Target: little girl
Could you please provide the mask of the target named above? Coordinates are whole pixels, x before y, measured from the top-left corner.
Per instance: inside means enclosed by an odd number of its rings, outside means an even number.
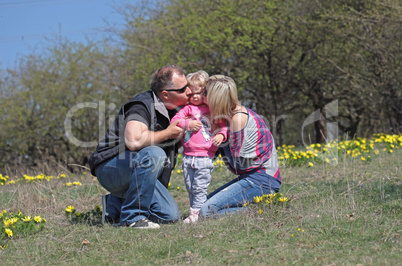
[[[208,107],[204,102],[204,89],[209,76],[205,71],[201,70],[187,75],[188,85],[192,92],[190,100],[190,104],[185,106],[173,117],[171,122],[181,119],[178,125],[187,131],[183,136],[181,141],[184,149],[184,156],[182,164],[183,168],[185,185],[190,199],[190,215],[183,221],[186,223],[193,223],[198,221],[199,211],[202,205],[207,199],[207,189],[211,180],[211,175],[214,166],[213,159],[218,148],[221,143],[226,140],[227,134],[227,127],[225,122],[219,123],[216,130],[214,125],[210,121],[210,112]],[[215,135],[214,131],[218,131]]]

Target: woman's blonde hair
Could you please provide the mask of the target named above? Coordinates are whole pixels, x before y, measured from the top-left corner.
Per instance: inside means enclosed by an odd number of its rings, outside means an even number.
[[[222,75],[215,75],[210,77],[206,85],[207,97],[208,104],[213,120],[217,121],[230,118],[237,105],[239,105],[237,90],[236,84],[232,78]]]
[[[188,82],[188,87],[189,85],[190,89],[193,87],[198,87],[204,90],[207,83],[209,77],[208,73],[203,70],[199,70],[199,71],[193,73],[189,73],[186,77]]]

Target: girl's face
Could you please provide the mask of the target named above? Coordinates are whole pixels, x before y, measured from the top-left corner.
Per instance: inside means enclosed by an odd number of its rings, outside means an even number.
[[[197,87],[193,88],[191,88],[192,92],[191,96],[190,97],[190,103],[194,105],[200,105],[204,103],[203,96],[203,90],[201,88]]]

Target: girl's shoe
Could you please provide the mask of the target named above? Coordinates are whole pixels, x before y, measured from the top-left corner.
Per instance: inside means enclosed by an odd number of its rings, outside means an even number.
[[[183,222],[186,223],[196,223],[198,221],[199,215],[199,211],[201,210],[197,209],[190,208],[190,212],[189,216],[185,219],[184,220]]]

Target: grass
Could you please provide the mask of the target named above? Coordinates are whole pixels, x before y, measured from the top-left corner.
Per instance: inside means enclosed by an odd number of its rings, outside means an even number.
[[[313,167],[294,167],[282,169],[283,183],[281,193],[292,199],[287,207],[262,205],[262,214],[258,214],[258,207],[251,205],[248,212],[215,219],[207,219],[191,225],[181,223],[161,226],[161,230],[141,230],[99,225],[100,217],[95,217],[87,223],[71,224],[65,215],[65,208],[72,204],[77,211],[84,212],[92,210],[101,203],[100,196],[106,192],[89,174],[67,176],[64,181],[56,180],[0,186],[0,209],[17,212],[21,210],[25,214],[33,216],[39,214],[47,220],[44,230],[36,234],[17,237],[7,242],[5,248],[0,250],[0,259],[3,264],[121,264],[185,264],[189,263],[210,264],[377,264],[397,264],[400,260],[402,222],[401,199],[401,180],[402,150],[396,150],[393,154],[381,153],[369,163],[348,157],[336,165],[318,164]],[[188,214],[189,205],[181,174],[174,172],[171,181],[171,191],[184,215]],[[225,168],[214,171],[210,191],[234,178]],[[66,187],[64,182],[80,181],[82,186]]]

